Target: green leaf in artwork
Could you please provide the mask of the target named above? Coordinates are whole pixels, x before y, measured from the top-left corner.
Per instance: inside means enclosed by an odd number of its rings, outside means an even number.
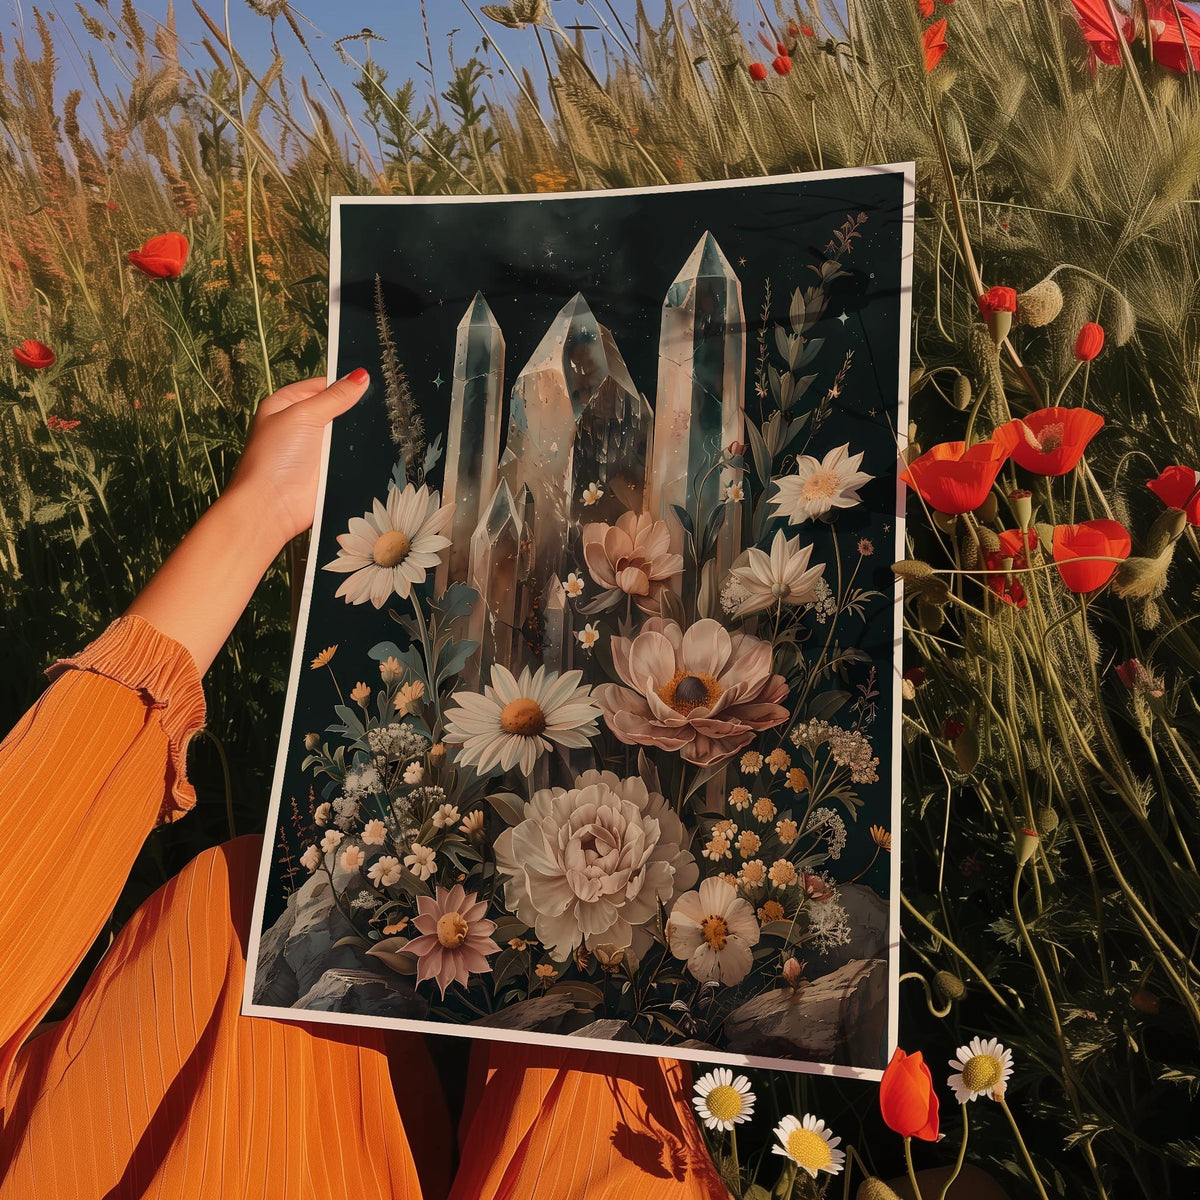
[[[444,645],[438,657],[437,680],[439,685],[446,679],[461,673],[467,662],[479,647],[479,643],[472,640],[464,640],[460,642],[451,642]]]
[[[851,698],[850,693],[839,690],[831,690],[819,693],[810,700],[806,710],[806,719],[811,720],[830,720]]]
[[[746,421],[746,428],[755,468],[755,472],[760,482],[764,487],[770,482],[772,465],[772,459],[762,435],[756,424],[751,421]]]
[[[468,616],[479,594],[475,589],[463,583],[455,582],[443,594],[431,603],[446,620],[453,620]]]
[[[693,536],[695,531],[691,516],[685,507],[672,504],[671,509],[674,514],[686,533]]]

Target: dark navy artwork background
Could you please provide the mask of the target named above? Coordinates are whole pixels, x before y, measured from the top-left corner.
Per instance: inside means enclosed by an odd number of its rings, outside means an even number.
[[[337,535],[385,495],[395,458],[384,407],[374,306],[375,275],[380,277],[400,359],[426,422],[428,440],[446,434],[457,327],[477,291],[482,291],[505,336],[505,423],[512,385],[559,310],[580,291],[600,323],[609,329],[637,387],[654,407],[661,308],[667,291],[706,231],[711,231],[741,281],[747,330],[747,420],[762,419],[753,379],[760,315],[769,278],[772,291],[771,323],[785,322],[792,291],[811,286],[831,236],[850,215],[867,214],[861,237],[842,261],[850,274],[834,282],[825,317],[808,335],[827,340],[806,372],[818,372],[808,395],[814,405],[832,382],[849,349],[855,354],[844,391],[808,452],[818,456],[844,443],[865,454],[861,468],[877,477],[861,491],[863,504],[838,514],[839,542],[846,548],[866,536],[875,546],[856,583],[886,592],[866,624],[843,618],[837,636],[858,645],[877,663],[887,663],[895,635],[891,590],[895,515],[896,424],[901,326],[903,173],[893,170],[855,176],[622,195],[423,203],[342,203],[337,211],[341,244],[336,371],[340,376],[362,365],[372,373],[372,385],[357,407],[335,422],[319,541],[310,550],[320,567],[337,557]],[[403,630],[383,610],[334,598],[345,576],[317,569],[304,638],[305,664],[329,644],[339,645],[332,666],[344,694],[360,679],[378,687],[378,667],[365,652],[379,640],[403,641]],[[329,672],[304,668],[299,681],[279,811],[282,836],[288,836],[291,797],[307,815],[310,785],[319,799],[326,780],[301,773],[304,734],[330,725],[337,698]],[[883,672],[872,738],[881,761],[879,783],[858,789],[866,802],[857,822],[891,828],[892,684]],[[814,542],[812,563],[833,559],[826,526],[810,522],[787,533]],[[264,911],[264,929],[281,913],[286,897],[277,854]],[[882,854],[862,881],[887,896],[891,856]],[[861,862],[848,850],[838,873],[850,879],[867,865],[866,839],[857,839]],[[440,487],[443,462],[439,462],[428,482]]]

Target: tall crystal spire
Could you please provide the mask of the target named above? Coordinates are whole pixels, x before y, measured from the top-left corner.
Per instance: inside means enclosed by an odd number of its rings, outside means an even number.
[[[490,668],[493,663],[514,667],[514,636],[518,636],[516,629],[516,610],[522,553],[521,548],[523,517],[505,480],[500,481],[470,540],[469,583],[479,594],[470,618],[469,635],[481,648],[463,671],[463,683],[468,688],[475,688],[481,680],[490,682]]]
[[[610,333],[597,321],[582,295],[577,294],[559,313],[513,387],[508,436],[499,471],[514,493],[528,485],[536,512],[535,553],[538,575],[543,581],[554,573],[564,578],[570,568],[569,552],[582,520],[605,520],[608,507],[619,506],[621,498],[640,509],[651,428],[650,408],[637,391]],[[599,483],[610,505],[584,505],[582,492],[591,483]],[[624,509],[617,507],[609,520]]]
[[[505,339],[482,293],[477,293],[458,327],[456,344],[446,450],[443,503],[457,504],[449,534],[452,540],[435,578],[439,592],[451,582],[462,582],[468,579],[471,539],[496,488],[502,411]]]
[[[746,334],[741,283],[710,231],[704,234],[669,290],[663,303],[649,510],[670,522],[678,550],[682,545],[682,532],[670,509],[675,504],[694,512],[698,499],[707,514],[721,502],[721,472],[706,473],[729,443],[743,440],[746,361]],[[740,548],[740,524],[726,520],[717,547],[718,577],[731,565]]]

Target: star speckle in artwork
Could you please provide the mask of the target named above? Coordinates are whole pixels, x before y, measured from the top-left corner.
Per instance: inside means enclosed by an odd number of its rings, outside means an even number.
[[[872,417],[877,417],[879,414],[879,409],[873,406],[869,411],[868,415]]]
[[[849,319],[848,315],[844,310],[836,319],[844,325]]]
[[[555,253],[553,247],[546,247],[544,253],[547,258],[553,258]]]
[[[747,259],[744,255],[738,258],[738,264],[743,267],[747,265]]]
[[[445,381],[441,376],[439,371],[438,376],[431,381],[438,390],[443,385]]]

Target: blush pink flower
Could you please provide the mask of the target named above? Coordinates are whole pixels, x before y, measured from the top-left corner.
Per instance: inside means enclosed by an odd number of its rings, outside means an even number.
[[[619,518],[615,526],[602,523],[589,523],[583,527],[583,555],[592,579],[604,589],[620,591],[630,596],[643,612],[657,615],[660,611],[659,595],[672,576],[683,571],[682,555],[671,552],[669,527],[665,521],[655,519],[648,513],[627,512]]]
[[[418,957],[417,983],[433,978],[444,997],[447,988],[453,981],[467,986],[471,973],[491,972],[486,956],[499,952],[500,947],[490,936],[496,928],[495,922],[485,918],[486,902],[477,900],[477,893],[467,894],[460,883],[449,889],[437,886],[435,898],[417,897],[418,915],[413,922],[420,935],[409,941],[405,949]]]
[[[621,742],[680,752],[683,759],[705,767],[733,756],[753,741],[756,732],[776,726],[788,718],[788,710],[779,703],[789,694],[784,678],[772,672],[771,645],[744,633],[730,633],[713,619],[699,620],[684,632],[677,623],[652,616],[633,639],[614,637],[611,644],[615,670],[627,687],[609,684],[593,689],[609,727]]]

